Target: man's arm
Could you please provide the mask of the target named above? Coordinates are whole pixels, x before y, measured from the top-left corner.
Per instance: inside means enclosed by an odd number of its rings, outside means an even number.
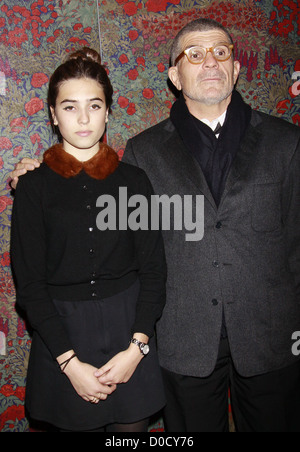
[[[16,166],[14,170],[11,174],[11,183],[10,183],[12,188],[15,189],[18,183],[20,177],[25,174],[29,171],[33,171],[34,170],[40,166],[40,162],[36,159],[23,158]]]
[[[17,189],[16,188],[20,177],[24,175],[29,171],[32,171],[39,167],[41,163],[38,159],[34,159],[24,158],[17,164],[14,170],[10,173],[11,180],[10,184],[13,189]],[[134,155],[132,144],[132,140],[129,140],[126,147],[123,159],[123,162],[131,164],[135,166],[138,166],[137,162]]]
[[[299,177],[300,171],[300,141],[299,141],[288,171],[284,186],[286,195],[283,199],[283,203],[284,215],[283,219],[285,226],[287,251],[289,259],[289,265],[291,273],[294,275],[296,287],[297,301],[300,301],[300,208],[299,210],[300,202],[300,181]]]
[[[14,170],[10,173],[11,181],[11,188],[16,189],[18,182],[20,177],[24,175],[29,171],[32,171],[39,167],[41,163],[38,159],[34,159],[24,158],[17,164]],[[129,140],[126,147],[123,159],[123,162],[131,164],[135,166],[138,166],[137,162],[134,155],[132,144],[132,140]]]
[[[131,139],[129,140],[128,140],[124,154],[122,161],[125,163],[131,164],[131,165],[135,166],[139,166],[135,156],[134,154],[133,145],[133,140]]]

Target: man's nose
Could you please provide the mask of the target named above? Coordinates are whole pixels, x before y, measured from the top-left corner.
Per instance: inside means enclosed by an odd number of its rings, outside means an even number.
[[[220,64],[219,63],[211,51],[208,51],[206,58],[204,62],[204,67],[210,67],[208,68],[215,67],[216,67]]]

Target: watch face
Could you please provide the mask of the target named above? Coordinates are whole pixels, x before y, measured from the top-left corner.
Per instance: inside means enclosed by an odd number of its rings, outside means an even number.
[[[147,345],[144,346],[142,351],[144,355],[148,355],[150,351],[150,347]]]

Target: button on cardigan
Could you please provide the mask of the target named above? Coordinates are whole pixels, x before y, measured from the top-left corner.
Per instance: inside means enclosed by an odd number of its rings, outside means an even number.
[[[149,336],[153,335],[156,322],[162,314],[165,302],[166,267],[163,242],[160,231],[151,231],[151,198],[153,191],[151,184],[144,171],[135,167],[115,160],[115,152],[101,144],[99,153],[85,165],[66,153],[61,146],[56,146],[45,153],[45,159],[40,168],[27,174],[20,179],[16,192],[13,211],[11,245],[12,261],[17,283],[17,303],[25,310],[32,327],[39,333],[55,358],[73,348],[68,336],[64,330],[52,299],[67,301],[81,301],[107,298],[121,292],[129,287],[139,278],[141,286],[137,307],[135,323],[132,327],[132,332],[140,332]],[[96,220],[100,210],[97,206],[97,199],[103,195],[111,195],[116,201],[116,212],[119,211],[119,187],[125,187],[129,197],[136,194],[145,196],[149,203],[149,229],[135,231],[129,230],[113,230],[99,231]],[[64,167],[69,171],[64,173]]]

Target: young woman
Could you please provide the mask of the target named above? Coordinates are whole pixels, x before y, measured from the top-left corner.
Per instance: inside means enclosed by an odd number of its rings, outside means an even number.
[[[96,220],[100,210],[96,203],[101,195],[111,195],[119,212],[119,188],[126,188],[128,195],[143,195],[149,202],[154,191],[144,171],[119,161],[117,154],[108,146],[100,141],[104,134],[112,101],[113,89],[97,52],[85,48],[74,54],[56,70],[50,80],[48,101],[51,113],[51,120],[60,137],[60,143],[45,152],[43,164],[37,170],[22,177],[17,187],[12,220],[12,259],[17,285],[17,303],[25,310],[33,331],[32,345],[27,379],[26,404],[31,417],[54,425],[63,431],[147,431],[149,417],[163,408],[165,401],[154,337],[155,324],[161,315],[165,301],[166,268],[162,238],[159,231],[118,228],[98,229]],[[151,226],[150,210],[144,213]]]

